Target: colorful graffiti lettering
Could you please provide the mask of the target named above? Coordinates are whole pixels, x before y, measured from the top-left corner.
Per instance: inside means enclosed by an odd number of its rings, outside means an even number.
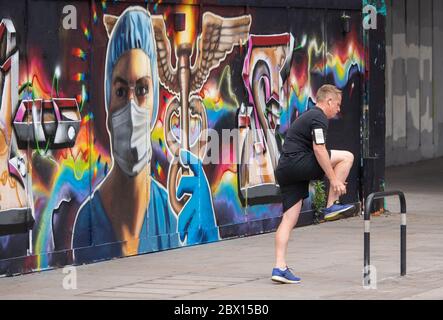
[[[278,189],[274,174],[280,154],[282,142],[277,132],[280,125],[280,115],[283,109],[284,99],[283,83],[287,78],[291,63],[294,44],[293,35],[287,34],[269,36],[261,36],[251,35],[249,39],[248,51],[243,68],[243,78],[248,94],[248,105],[241,104],[238,118],[240,133],[239,155],[241,160],[239,168],[239,180],[241,193],[243,198],[248,197],[252,204],[256,198],[269,198],[278,194]]]
[[[16,32],[12,20],[5,19],[0,22],[0,96],[0,197],[0,235],[5,235],[17,232],[17,226],[22,231],[32,227],[34,221],[28,199],[28,185],[27,154],[18,150],[16,136],[13,131],[12,124],[12,118],[17,109],[18,97],[19,53],[16,46]]]

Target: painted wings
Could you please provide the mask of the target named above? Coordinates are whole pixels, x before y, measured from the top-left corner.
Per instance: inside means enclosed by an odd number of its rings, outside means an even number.
[[[199,92],[209,76],[210,72],[220,64],[233,49],[235,45],[244,44],[247,40],[251,22],[251,17],[248,15],[232,18],[224,18],[206,11],[203,16],[202,32],[197,41],[197,53],[195,62],[191,69],[190,94]],[[160,82],[170,93],[177,94],[180,90],[177,75],[177,68],[172,66],[171,61],[171,46],[167,35],[164,21],[162,15],[153,15],[152,20],[157,50],[157,59]]]
[[[162,15],[152,15],[152,20],[155,37],[157,53],[157,60],[159,76],[160,83],[171,93],[176,94],[179,92],[179,87],[176,68],[172,66],[171,61],[171,47],[166,31],[165,23]]]
[[[195,63],[192,68],[191,73],[191,93],[199,92],[208,78],[211,71],[219,66],[219,65],[233,49],[235,45],[241,45],[246,42],[249,34],[251,19],[249,15],[232,18],[224,18],[206,11],[203,16],[202,28],[202,32],[197,41],[197,54]]]

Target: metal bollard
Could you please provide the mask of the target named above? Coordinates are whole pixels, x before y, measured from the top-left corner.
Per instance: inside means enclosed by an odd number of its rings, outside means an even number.
[[[401,236],[400,243],[401,241],[400,258],[400,272],[401,276],[406,276],[406,230],[407,226],[406,215],[406,202],[405,197],[403,192],[399,191],[389,191],[387,192],[379,192],[370,194],[366,199],[364,215],[364,277],[365,285],[370,285],[370,267],[370,215],[374,200],[383,199],[390,196],[399,196],[401,209]]]

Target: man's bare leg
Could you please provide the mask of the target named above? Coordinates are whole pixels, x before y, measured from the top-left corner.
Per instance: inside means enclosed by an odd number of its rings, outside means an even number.
[[[300,213],[302,205],[302,199],[297,204],[283,214],[283,217],[276,234],[275,248],[276,252],[276,263],[275,268],[286,269],[287,265],[286,260],[286,255],[289,238],[292,231],[297,223]]]
[[[345,183],[354,162],[354,158],[353,154],[347,151],[331,150],[331,164],[334,170],[336,176],[341,182]],[[339,199],[339,196],[330,186],[328,198],[327,207],[328,208],[333,205],[335,201]]]

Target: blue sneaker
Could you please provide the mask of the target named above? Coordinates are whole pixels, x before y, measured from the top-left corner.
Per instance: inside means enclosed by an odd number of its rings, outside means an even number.
[[[348,211],[353,209],[355,207],[352,205],[344,205],[339,202],[340,201],[335,201],[333,205],[331,207],[323,209],[322,211],[324,214],[324,218],[326,221],[330,221],[338,219],[341,214]]]
[[[283,271],[278,268],[274,268],[272,272],[272,281],[287,284],[296,284],[301,282],[301,279],[295,276],[290,268],[285,268],[287,269]]]

